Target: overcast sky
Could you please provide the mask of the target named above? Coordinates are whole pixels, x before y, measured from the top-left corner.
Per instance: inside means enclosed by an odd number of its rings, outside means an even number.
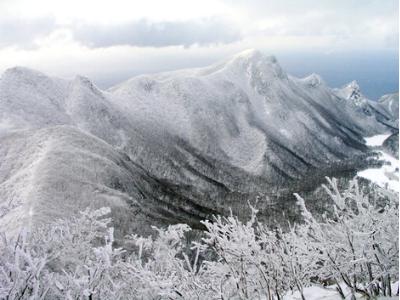
[[[96,0],[0,0],[0,72],[15,65],[28,66],[61,77],[72,77],[76,74],[87,75],[101,86],[106,87],[136,74],[162,71],[185,67],[203,66],[248,48],[256,48],[268,54],[274,54],[286,69],[300,75],[314,66],[315,71],[320,71],[334,84],[340,84],[329,79],[332,71],[329,66],[337,70],[337,61],[334,66],[331,62],[340,57],[348,61],[344,69],[355,60],[364,62],[361,76],[366,73],[373,75],[373,69],[386,64],[390,71],[376,78],[390,80],[398,85],[396,76],[398,59],[398,0],[392,0],[180,0],[114,0],[110,1]]]

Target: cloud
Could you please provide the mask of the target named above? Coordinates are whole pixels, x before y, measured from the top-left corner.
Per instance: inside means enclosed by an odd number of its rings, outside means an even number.
[[[368,46],[385,48],[395,46],[399,33],[398,0],[387,0],[383,1],[377,0],[337,0],[333,1],[325,0],[318,1],[312,0],[282,0],[278,1],[268,0],[222,0],[225,4],[229,5],[243,16],[242,24],[245,36],[256,35],[289,37],[294,36],[312,36],[331,37],[336,39],[339,47],[363,47]]]
[[[92,48],[103,48],[117,46],[157,47],[174,46],[181,46],[188,47],[194,45],[198,45],[205,46],[209,45],[228,44],[240,40],[242,37],[240,32],[234,24],[220,18],[214,17],[205,18],[183,21],[151,21],[147,19],[135,20],[120,24],[110,24],[86,23],[82,21],[71,24],[67,24],[61,25],[56,23],[55,19],[50,17],[42,17],[33,19],[9,18],[0,18],[0,47],[34,48],[42,46],[43,41],[47,43],[52,40],[62,32],[66,35],[69,35],[78,42],[85,46]]]
[[[393,60],[392,52],[398,53],[398,0],[279,0],[165,0],[117,0],[109,1],[87,0],[0,0],[0,73],[6,68],[18,65],[28,66],[61,77],[69,77],[79,73],[87,76],[106,86],[137,74],[165,71],[180,68],[204,66],[247,48],[255,48],[278,57],[291,54],[295,58],[304,53],[312,53],[310,61],[315,53],[358,53],[351,58],[364,57],[363,52],[376,52]],[[302,70],[311,63],[297,58],[298,64]],[[381,59],[374,56],[368,56],[368,61]],[[397,66],[396,60],[392,65]]]
[[[186,21],[174,21],[152,22],[144,19],[123,24],[113,25],[102,25],[84,24],[73,28],[74,38],[83,44],[93,48],[126,45],[144,47],[184,46],[199,45],[227,44],[241,39],[241,35],[234,25],[216,18],[203,19]]]
[[[298,47],[299,43],[289,45],[291,41],[296,41],[302,37],[305,46],[309,38],[319,37],[321,46],[327,45],[326,39],[334,40],[333,47],[360,48],[370,47],[379,48],[397,48],[398,34],[398,0],[367,0],[363,1],[355,0],[316,1],[312,0],[211,0],[199,2],[192,0],[171,0],[160,6],[159,1],[149,0],[139,4],[132,0],[117,0],[101,2],[104,6],[93,0],[84,1],[85,5],[79,0],[59,1],[39,0],[47,10],[40,9],[29,0],[0,0],[0,47],[13,46],[24,48],[35,46],[40,47],[42,41],[55,41],[47,38],[57,32],[63,31],[80,43],[91,48],[105,48],[115,46],[161,47],[170,46],[182,46],[187,47],[195,45],[205,46],[224,45],[239,41],[267,38],[271,40],[280,40],[291,49]],[[265,46],[271,46],[269,41]],[[97,14],[97,18],[90,17]]]
[[[50,17],[45,17],[41,18],[32,19],[10,18],[0,18],[0,47],[16,46],[21,47],[25,47],[29,48],[34,46],[36,39],[46,36],[54,30],[56,26],[54,18]]]

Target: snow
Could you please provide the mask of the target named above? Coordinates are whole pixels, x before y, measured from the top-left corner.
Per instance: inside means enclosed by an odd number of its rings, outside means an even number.
[[[325,84],[323,80],[320,75],[313,73],[310,75],[300,79],[304,84],[309,86],[312,87],[317,87],[323,84]]]
[[[305,287],[304,292],[305,299],[310,300],[343,300],[339,294],[336,290],[336,287],[334,286],[323,287],[318,285],[313,285],[315,286]],[[283,300],[301,300],[300,292],[296,291],[297,292],[286,294],[283,298]],[[351,293],[346,286],[342,283],[341,287],[344,292],[347,299],[351,300]],[[379,300],[400,299],[396,296],[390,297],[385,297],[381,296],[376,299]],[[398,282],[392,285],[392,292],[394,296],[397,291]],[[365,299],[360,295],[356,295],[356,299]]]
[[[357,172],[357,176],[368,179],[373,182],[382,187],[387,187],[393,190],[398,192],[400,191],[399,176],[399,159],[394,157],[387,153],[381,150],[376,151],[378,155],[380,160],[384,161],[384,164],[379,168],[369,168],[365,170]],[[377,147],[382,146],[383,142],[392,134],[382,134],[365,138],[366,144],[371,147]]]
[[[385,134],[376,135],[369,137],[365,137],[364,139],[366,143],[367,146],[381,146],[386,139],[392,134],[390,133]]]
[[[340,300],[342,299],[336,290],[334,286],[324,287],[315,285],[315,286],[308,287],[304,289],[304,293],[305,299],[310,300]],[[296,292],[287,294],[283,298],[283,300],[301,300],[301,296],[299,292],[297,290]]]
[[[388,94],[383,96],[378,100],[378,104],[382,107],[384,111],[386,111],[389,115],[398,119],[399,115],[399,93],[395,93],[391,94]]]
[[[366,97],[362,94],[359,86],[357,82],[356,81],[352,81],[341,88],[337,88],[333,90],[338,96],[343,98],[347,100],[351,103],[357,106],[362,106],[365,101],[367,101]]]
[[[94,136],[83,133],[77,129],[65,126],[59,126],[37,130],[28,130],[10,134],[2,138],[0,150],[0,173],[3,177],[0,186],[0,228],[10,233],[16,233],[20,226],[35,226],[60,217],[69,216],[87,207],[98,207],[106,205],[112,207],[113,211],[118,214],[118,221],[129,220],[135,207],[128,207],[127,202],[135,205],[135,198],[139,198],[134,186],[138,179],[126,159],[109,145]],[[115,182],[122,187],[119,191],[115,186]],[[137,222],[130,226],[135,226],[140,224],[138,217]],[[129,228],[123,226],[118,229],[123,230]]]
[[[357,83],[354,81],[346,85],[341,88],[335,88],[331,91],[340,98],[344,99],[348,105],[353,106],[353,108],[366,117],[366,118],[371,117],[375,118],[379,123],[384,124],[390,128],[398,128],[399,110],[399,93],[388,94],[381,97],[378,101],[374,101],[367,98],[363,95]]]

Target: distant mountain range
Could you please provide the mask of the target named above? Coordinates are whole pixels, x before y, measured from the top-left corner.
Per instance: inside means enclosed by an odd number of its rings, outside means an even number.
[[[96,87],[89,79],[78,76],[72,81],[49,77],[37,71],[19,67],[6,70],[0,80],[0,226],[11,232],[23,225],[35,226],[52,219],[73,214],[87,207],[111,206],[116,225],[121,234],[137,231],[145,231],[149,224],[159,225],[175,222],[185,222],[197,227],[199,220],[216,213],[228,213],[230,207],[241,216],[248,200],[258,198],[264,217],[271,219],[285,210],[292,193],[316,189],[325,175],[339,176],[365,167],[370,151],[364,142],[363,137],[390,131],[398,132],[398,94],[385,95],[377,102],[365,99],[355,81],[340,89],[331,89],[316,73],[304,78],[295,78],[285,73],[274,58],[253,50],[249,50],[209,67],[149,75],[138,76],[104,91]]]

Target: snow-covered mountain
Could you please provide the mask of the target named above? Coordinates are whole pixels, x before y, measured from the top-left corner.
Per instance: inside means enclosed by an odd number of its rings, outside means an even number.
[[[357,82],[353,81],[340,88],[333,89],[334,93],[340,97],[345,99],[358,110],[364,113],[369,116],[375,116],[378,121],[383,124],[389,127],[393,130],[398,130],[399,110],[399,93],[388,94],[383,96],[377,101],[373,101],[369,99],[363,95]]]
[[[85,77],[77,77],[71,81],[49,77],[39,72],[19,67],[7,70],[0,79],[0,224],[11,230],[22,224],[35,224],[78,211],[87,206],[111,206],[123,232],[134,230],[144,223],[184,221],[196,226],[198,220],[212,213],[226,213],[231,206],[239,216],[248,199],[263,195],[261,203],[266,215],[280,214],[292,192],[312,189],[319,184],[323,175],[337,175],[363,167],[368,153],[363,137],[387,131],[386,123],[392,126],[396,121],[381,122],[374,111],[367,114],[341,93],[328,87],[319,76],[314,74],[301,79],[286,74],[275,58],[253,50],[249,50],[209,67],[135,77],[103,92]],[[383,101],[389,112],[393,105]]]

